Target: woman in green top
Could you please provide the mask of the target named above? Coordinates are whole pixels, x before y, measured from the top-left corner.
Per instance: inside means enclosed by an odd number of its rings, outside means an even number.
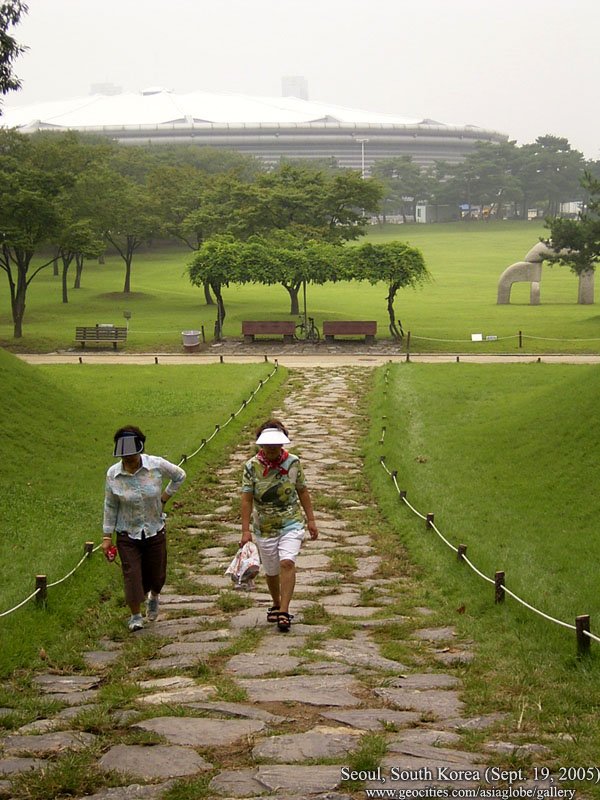
[[[295,584],[295,561],[298,554],[307,528],[311,539],[317,539],[318,533],[309,491],[306,485],[302,466],[298,457],[289,453],[284,446],[290,443],[287,430],[280,420],[270,419],[258,427],[256,443],[260,448],[257,454],[245,464],[243,473],[241,511],[242,523],[241,546],[253,539],[251,524],[256,545],[259,551],[273,605],[267,612],[267,621],[276,622],[280,631],[289,632],[292,616],[288,611]]]

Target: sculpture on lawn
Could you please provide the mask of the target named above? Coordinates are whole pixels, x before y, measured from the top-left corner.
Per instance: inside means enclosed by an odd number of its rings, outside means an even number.
[[[538,242],[526,255],[524,259],[509,266],[501,275],[498,283],[497,304],[509,304],[512,285],[516,282],[530,282],[530,305],[540,304],[540,285],[542,273],[542,264],[544,259],[558,255],[556,251],[543,242]],[[594,304],[594,271],[586,271],[579,274],[578,304]]]

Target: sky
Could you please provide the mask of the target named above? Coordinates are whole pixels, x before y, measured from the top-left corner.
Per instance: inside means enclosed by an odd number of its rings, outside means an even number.
[[[22,81],[22,89],[5,97],[5,107],[87,95],[92,84],[111,83],[131,92],[158,85],[179,93],[202,91],[281,96],[281,77],[299,75],[307,80],[310,100],[456,124],[471,124],[505,133],[522,145],[543,134],[563,136],[589,159],[600,159],[600,46],[600,2],[596,0],[306,0],[42,0],[27,0],[30,10],[13,32],[18,41],[30,49],[16,61],[15,71]]]

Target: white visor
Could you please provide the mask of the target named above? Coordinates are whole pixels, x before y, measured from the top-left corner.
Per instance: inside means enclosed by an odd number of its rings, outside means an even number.
[[[284,432],[277,428],[265,428],[256,440],[256,445],[280,445],[289,444],[290,440]]]
[[[125,457],[139,454],[143,452],[144,448],[144,442],[140,437],[132,432],[126,432],[116,440],[114,448],[113,455],[117,457]]]

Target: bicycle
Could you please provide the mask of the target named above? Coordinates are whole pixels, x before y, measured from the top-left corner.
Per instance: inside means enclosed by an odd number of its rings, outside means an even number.
[[[303,340],[317,342],[320,340],[320,334],[319,330],[315,324],[314,318],[308,317],[308,322],[305,321],[304,317],[300,317],[300,322],[295,327],[295,331],[294,336],[296,340]]]

